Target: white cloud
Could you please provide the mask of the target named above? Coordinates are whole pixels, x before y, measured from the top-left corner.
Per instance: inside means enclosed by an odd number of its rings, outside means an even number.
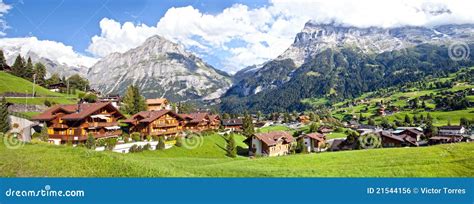
[[[35,37],[27,37],[23,38],[0,38],[0,48],[4,51],[7,58],[12,55],[16,55],[20,54],[25,57],[29,51],[36,53],[40,57],[49,58],[47,59],[55,60],[62,64],[65,64],[71,66],[92,66],[98,59],[89,57],[81,55],[75,52],[71,46],[67,46],[62,43],[46,40],[39,40]]]
[[[4,31],[8,28],[8,26],[6,22],[3,18],[6,13],[12,8],[10,5],[4,3],[3,0],[0,0],[0,36],[4,36],[6,35]]]
[[[474,1],[462,0],[406,0],[392,1],[370,0],[333,0],[329,1],[315,0],[270,0],[269,5],[259,8],[251,9],[244,5],[237,4],[214,15],[204,13],[190,6],[177,8],[170,8],[156,25],[150,26],[142,24],[135,25],[129,22],[121,23],[105,18],[100,22],[101,34],[93,37],[88,51],[96,56],[104,56],[112,52],[122,52],[140,45],[150,36],[158,34],[181,44],[205,57],[205,55],[214,56],[221,52],[228,53],[219,60],[224,67],[217,67],[228,71],[233,72],[246,66],[258,64],[276,57],[284,51],[293,41],[294,37],[302,28],[307,21],[311,19],[316,22],[323,23],[335,22],[341,24],[362,27],[372,26],[391,27],[406,25],[423,26],[429,26],[450,23],[474,23],[474,12],[471,11],[474,6]],[[235,45],[235,41],[242,42]]]

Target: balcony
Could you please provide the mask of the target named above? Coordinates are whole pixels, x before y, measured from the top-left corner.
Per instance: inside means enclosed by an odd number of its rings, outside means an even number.
[[[117,122],[90,122],[86,123],[86,125],[87,128],[92,127],[108,127],[117,126],[120,124]]]
[[[77,135],[59,134],[50,134],[49,137],[53,139],[60,139],[65,141],[69,140],[76,141],[82,141],[87,140],[89,132],[85,135]],[[100,132],[93,133],[92,131],[92,134],[94,137],[96,139],[108,137],[119,136],[123,133],[122,132],[121,130],[115,130],[113,131],[107,131],[103,133],[98,133]]]

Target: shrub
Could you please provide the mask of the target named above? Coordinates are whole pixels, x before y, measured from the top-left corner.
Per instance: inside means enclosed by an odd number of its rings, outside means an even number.
[[[115,147],[118,141],[117,138],[109,138],[105,140],[105,145],[108,150],[113,150]]]
[[[147,144],[143,146],[143,150],[146,151],[147,150],[151,150],[151,146],[148,142]]]
[[[183,143],[182,138],[183,137],[178,136],[177,138],[176,136],[176,141],[175,146],[180,147],[182,146],[182,141]]]
[[[50,101],[46,99],[44,102],[44,105],[48,107],[51,107],[52,105]]]
[[[88,137],[85,144],[86,148],[90,149],[94,149],[95,147],[95,139],[92,134],[93,133],[90,133],[89,132]]]
[[[158,141],[159,139],[159,137],[155,135],[152,136],[153,141]]]
[[[105,139],[99,139],[95,141],[95,146],[97,147],[101,147],[106,145],[106,143]]]
[[[135,132],[131,134],[131,136],[132,140],[136,142],[141,140],[140,135],[140,133]]]
[[[146,138],[147,141],[152,141],[152,136],[151,135],[147,135]]]
[[[157,150],[161,150],[165,149],[165,142],[164,137],[159,137],[158,143],[156,147]]]

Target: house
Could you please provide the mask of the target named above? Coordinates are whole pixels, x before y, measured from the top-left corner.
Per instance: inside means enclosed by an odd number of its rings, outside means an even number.
[[[463,136],[449,135],[451,136],[434,136],[430,138],[429,139],[429,144],[432,145],[439,144],[454,143],[461,142],[463,140]]]
[[[160,110],[158,111],[142,111],[138,113],[123,121],[125,123],[130,125],[129,132],[136,132],[140,133],[141,137],[143,138],[149,135],[154,136],[166,136],[164,137],[172,136],[176,136],[183,131],[183,126],[185,119],[178,114],[172,111],[168,110]]]
[[[318,132],[324,134],[330,133],[334,131],[333,129],[327,126],[322,126],[318,128]]]
[[[438,134],[444,136],[458,135],[460,136],[466,134],[466,128],[463,126],[443,126],[439,128]]]
[[[148,99],[146,100],[147,108],[148,111],[168,110],[170,110],[172,109],[167,99],[165,98],[158,98],[154,99]]]
[[[50,91],[56,92],[60,92],[61,89],[66,89],[67,87],[64,83],[60,82],[61,83],[51,84],[49,85],[48,88]]]
[[[401,138],[410,146],[422,146],[427,144],[428,143],[425,139],[424,141],[425,136],[423,132],[417,129],[406,129],[400,132],[393,132],[393,134]]]
[[[50,143],[59,144],[64,144],[70,142],[74,144],[85,142],[90,133],[95,139],[113,137],[118,137],[123,133],[119,125],[118,120],[125,117],[110,103],[99,103],[89,103],[69,105],[57,105],[34,117],[32,119],[46,124],[48,128],[49,140]]]
[[[298,117],[298,121],[301,123],[306,124],[310,123],[310,117],[306,115],[301,115]]]
[[[185,119],[185,121],[183,125],[184,130],[195,131],[201,131],[208,130],[209,128],[210,121],[209,114],[206,112],[197,112],[193,113],[185,114],[180,114],[181,117]]]
[[[275,132],[261,133],[257,133],[248,138],[246,141],[249,145],[249,156],[279,156],[286,155],[290,153],[291,144],[294,140],[291,134],[287,132],[281,131],[273,131]]]
[[[304,134],[299,137],[298,139],[303,139],[303,143],[308,152],[319,152],[322,150],[326,143],[326,137],[324,134],[316,133],[307,133],[309,134]]]
[[[109,95],[98,98],[98,101],[101,102],[111,102],[113,106],[117,108],[118,109],[120,109],[121,99],[120,95],[116,94],[117,95]]]
[[[241,130],[243,126],[243,122],[242,119],[235,118],[233,119],[224,119],[222,120],[222,124],[225,130],[235,131],[239,131]]]
[[[386,148],[389,147],[400,147],[409,146],[405,140],[401,137],[397,135],[395,135],[387,131],[380,131],[378,133],[381,139],[382,147]]]
[[[377,115],[381,116],[385,116],[386,115],[385,108],[386,107],[382,106],[378,108],[377,111]]]
[[[219,129],[219,128],[221,124],[221,120],[219,115],[215,114],[210,114],[209,117],[209,121],[208,128],[212,130],[216,130]]]

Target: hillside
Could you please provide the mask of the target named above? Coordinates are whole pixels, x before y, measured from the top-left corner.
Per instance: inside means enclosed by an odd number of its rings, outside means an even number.
[[[267,158],[260,158],[250,159],[246,157],[227,158],[223,149],[224,141],[219,135],[206,136],[202,146],[193,150],[175,147],[167,150],[159,151],[148,151],[140,153],[123,154],[108,152],[96,152],[80,148],[73,148],[66,146],[55,146],[44,144],[28,144],[21,148],[15,150],[7,149],[4,144],[0,144],[0,154],[2,158],[0,162],[0,176],[5,177],[36,177],[40,176],[55,177],[304,177],[467,177],[474,176],[474,167],[472,162],[474,157],[471,153],[474,149],[474,143],[464,143],[414,148],[396,148],[335,152]],[[241,142],[244,137],[237,137],[240,151],[245,151],[246,147]]]

